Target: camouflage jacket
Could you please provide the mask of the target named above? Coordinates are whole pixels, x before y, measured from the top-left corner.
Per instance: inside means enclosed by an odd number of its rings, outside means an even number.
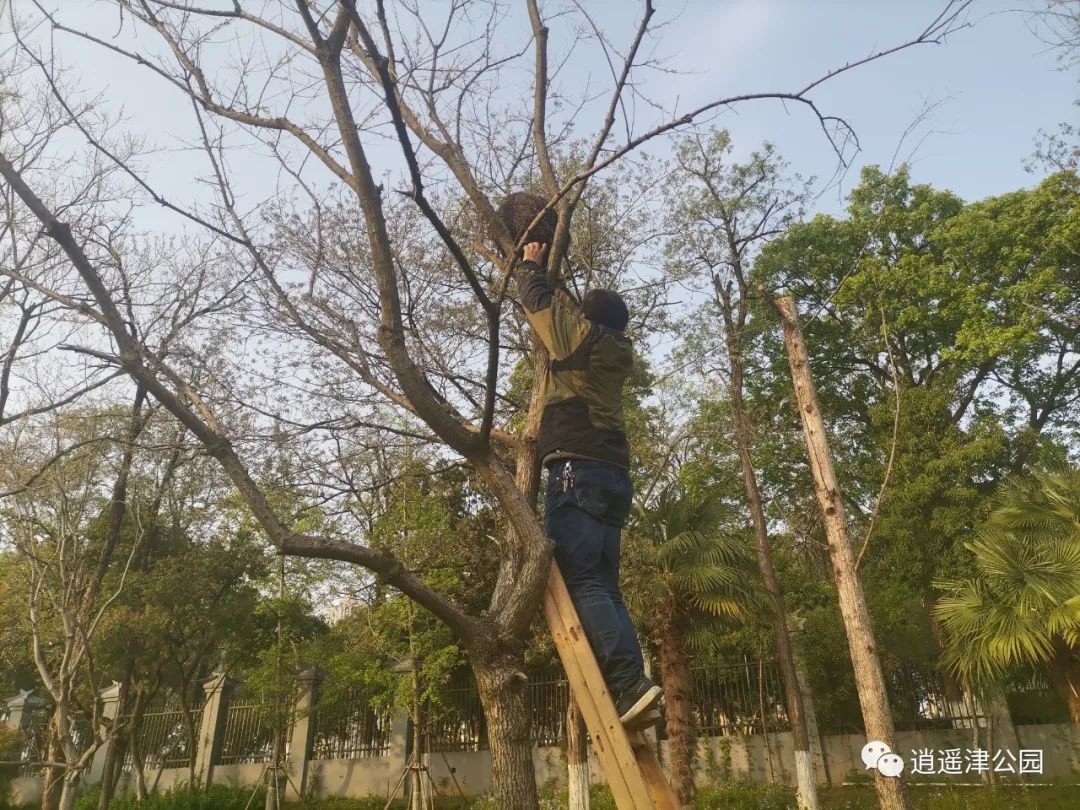
[[[588,458],[606,462],[625,468],[629,467],[629,449],[625,431],[622,397],[623,386],[633,367],[632,343],[625,333],[595,323],[587,319],[565,291],[551,289],[547,282],[545,270],[534,262],[524,262],[517,267],[520,299],[530,324],[548,350],[549,360],[543,372],[542,389],[543,412],[537,439],[537,453],[545,465],[559,458]]]

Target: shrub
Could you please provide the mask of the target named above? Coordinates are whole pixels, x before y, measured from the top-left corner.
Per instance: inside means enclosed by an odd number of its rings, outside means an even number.
[[[378,796],[371,796],[358,799],[331,799],[311,801],[307,801],[302,804],[296,803],[288,803],[289,808],[302,808],[302,810],[383,810],[386,804],[386,799]],[[395,801],[391,808],[403,808],[407,805],[403,802]]]
[[[206,789],[186,786],[173,788],[164,793],[152,793],[144,802],[138,802],[133,794],[125,794],[114,798],[110,803],[110,810],[241,810],[264,807],[265,788],[260,787],[257,792],[252,787],[241,788],[213,785]],[[95,786],[78,799],[75,806],[76,810],[96,810],[100,790]],[[249,804],[254,791],[257,795]]]
[[[23,741],[23,736],[18,730],[10,728],[5,725],[0,725],[0,761],[13,761],[19,759],[22,751]],[[0,810],[5,810],[10,807],[10,784],[18,772],[18,766],[12,765],[0,765]]]
[[[765,783],[756,783],[748,781],[730,781],[698,789],[695,804],[697,810],[795,810],[797,804],[794,791],[789,787]]]
[[[616,805],[612,794],[609,788],[605,785],[592,785],[590,789],[590,810],[616,810]]]

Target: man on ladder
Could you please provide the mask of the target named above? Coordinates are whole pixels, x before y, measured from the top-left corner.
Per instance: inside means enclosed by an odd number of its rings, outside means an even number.
[[[622,389],[633,368],[632,343],[625,333],[629,317],[625,302],[615,291],[599,289],[588,292],[579,308],[565,291],[549,287],[544,261],[557,219],[553,210],[530,234],[517,270],[519,298],[530,324],[547,349],[550,359],[544,371],[541,391],[543,410],[537,438],[537,453],[548,474],[545,508],[545,530],[555,543],[554,555],[623,725],[633,731],[657,724],[662,690],[645,676],[642,652],[619,586],[621,531],[631,510],[633,487],[628,471],[629,453],[622,408]],[[510,194],[497,212],[510,233],[518,239],[546,202],[533,194]]]

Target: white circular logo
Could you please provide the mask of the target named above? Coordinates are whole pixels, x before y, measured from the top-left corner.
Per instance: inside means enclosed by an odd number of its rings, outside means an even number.
[[[867,742],[862,749],[861,754],[861,758],[867,769],[876,769],[878,760],[884,755],[891,753],[891,748],[883,742],[874,740]]]
[[[898,777],[903,772],[905,765],[903,758],[894,753],[888,753],[881,756],[876,763],[878,772],[885,777]]]

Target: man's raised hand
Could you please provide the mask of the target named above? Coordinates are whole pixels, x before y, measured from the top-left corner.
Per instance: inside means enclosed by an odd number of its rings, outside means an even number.
[[[523,249],[523,260],[527,262],[533,262],[542,266],[547,252],[547,243],[532,242],[525,245]]]

